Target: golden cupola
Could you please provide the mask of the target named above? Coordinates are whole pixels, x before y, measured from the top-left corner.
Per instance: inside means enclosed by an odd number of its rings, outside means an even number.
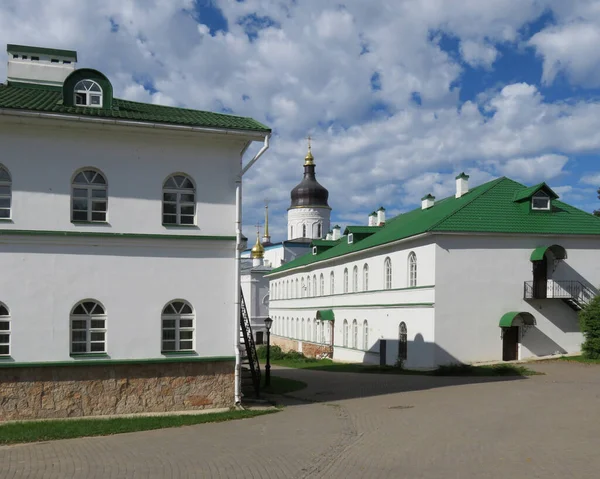
[[[257,239],[255,245],[252,247],[251,252],[251,258],[256,259],[260,259],[264,258],[265,249],[261,243],[260,238],[260,234],[257,230]]]

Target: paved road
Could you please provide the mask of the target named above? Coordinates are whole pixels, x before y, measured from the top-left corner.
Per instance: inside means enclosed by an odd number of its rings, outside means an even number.
[[[547,375],[524,379],[502,380],[356,374],[279,369],[275,374],[307,381],[310,386],[287,399],[290,404],[283,412],[247,420],[127,434],[4,447],[0,447],[0,478],[227,478],[377,478],[442,479],[597,478],[600,470],[600,456],[597,451],[600,434],[600,366],[553,362],[533,366]]]

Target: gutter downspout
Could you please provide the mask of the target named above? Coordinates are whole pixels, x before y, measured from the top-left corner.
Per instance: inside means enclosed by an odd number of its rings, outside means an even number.
[[[234,404],[238,407],[241,403],[241,377],[240,330],[241,308],[241,262],[242,240],[242,177],[269,147],[270,133],[264,137],[264,145],[248,163],[245,167],[242,167],[243,156],[250,144],[249,141],[242,150],[240,156],[240,166],[241,170],[236,179],[236,191],[235,195],[236,209],[236,218],[235,222],[236,236],[235,263],[235,296],[234,304],[235,308],[234,347],[235,354],[234,393]]]

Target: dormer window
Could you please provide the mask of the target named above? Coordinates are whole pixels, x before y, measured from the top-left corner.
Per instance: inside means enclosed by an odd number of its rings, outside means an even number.
[[[549,195],[544,192],[540,190],[540,191],[536,192],[532,197],[532,201],[531,205],[533,210],[550,210],[550,206],[551,204]]]
[[[347,237],[347,240],[348,244],[352,244],[353,242],[353,234],[351,233],[349,233]]]
[[[315,246],[313,246],[312,250],[312,254],[315,255],[317,255],[317,247]]]
[[[102,107],[102,90],[98,83],[91,80],[81,80],[75,85],[74,92],[74,101],[76,106],[84,106],[100,108]]]

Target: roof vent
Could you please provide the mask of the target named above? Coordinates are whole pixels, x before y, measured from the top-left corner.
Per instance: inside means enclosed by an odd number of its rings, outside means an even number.
[[[368,226],[376,226],[377,220],[377,213],[375,212],[371,212],[368,218]]]
[[[385,207],[384,209],[382,205],[377,211],[377,226],[382,226],[385,224],[386,220],[385,211]]]
[[[353,242],[353,233],[349,233],[347,237],[347,240],[348,244],[352,244]]]
[[[424,210],[433,207],[435,203],[435,197],[430,194],[428,194],[421,199],[422,203],[422,209]]]
[[[463,172],[456,176],[456,193],[454,197],[459,198],[468,193],[469,189],[468,182],[469,178],[470,177]]]
[[[333,228],[332,233],[332,240],[339,240],[341,236],[341,228],[339,225],[335,225]]]

